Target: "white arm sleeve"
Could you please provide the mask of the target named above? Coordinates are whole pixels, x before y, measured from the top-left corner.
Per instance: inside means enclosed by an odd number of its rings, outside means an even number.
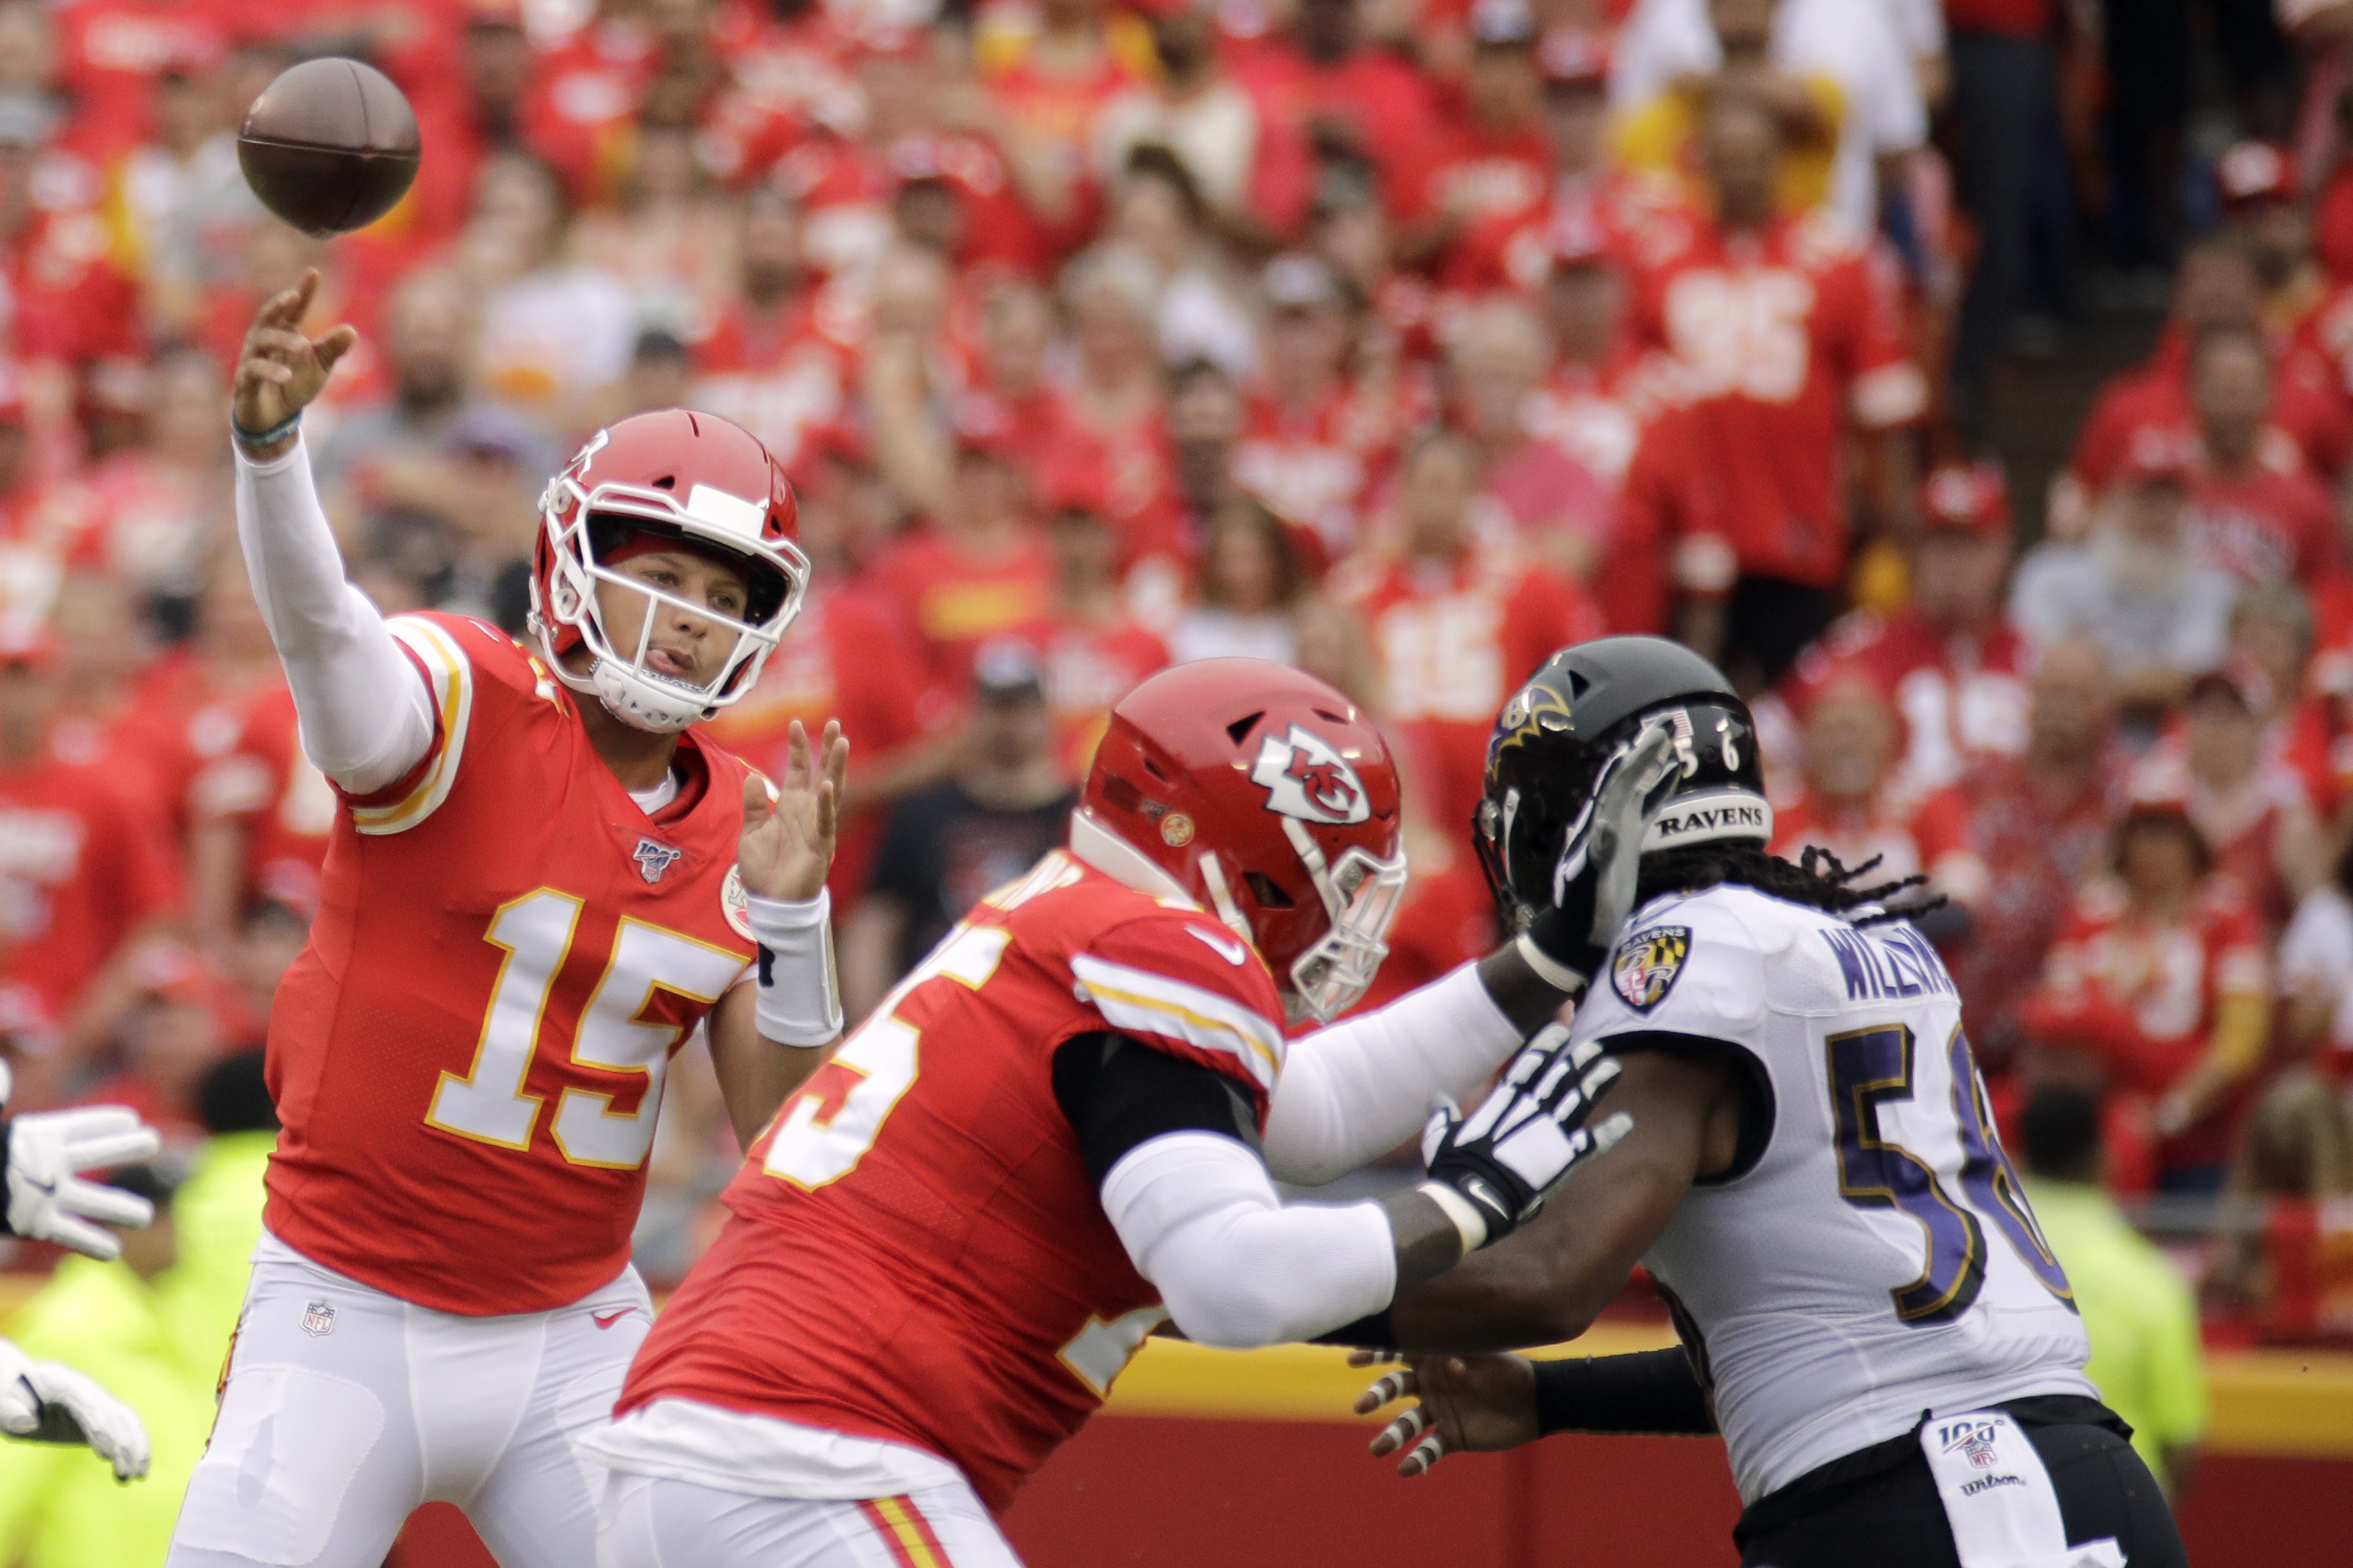
[[[1236,1350],[1310,1339],[1388,1307],[1395,1291],[1395,1239],[1387,1215],[1377,1204],[1282,1205],[1261,1163],[1242,1144],[1216,1133],[1176,1132],[1147,1140],[1132,1149],[1106,1173],[1100,1191],[1103,1206],[1137,1269],[1159,1289],[1176,1324],[1196,1342]]]
[[[1422,1127],[1433,1095],[1465,1096],[1518,1049],[1525,1037],[1497,1009],[1473,963],[1469,963],[1381,1008],[1308,1035],[1288,1046],[1270,1108],[1264,1140],[1267,1165],[1280,1180],[1310,1186],[1328,1183],[1398,1145]]]
[[[299,437],[290,452],[269,462],[253,463],[240,448],[237,457],[236,505],[239,541],[260,611],[286,671],[298,712],[302,745],[311,763],[343,789],[362,795],[396,781],[426,756],[434,737],[433,704],[425,679],[403,652],[375,608],[359,589],[347,582],[337,545],[313,486],[306,446]]]

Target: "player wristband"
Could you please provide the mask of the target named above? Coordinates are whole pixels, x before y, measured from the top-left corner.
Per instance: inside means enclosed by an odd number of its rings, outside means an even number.
[[[754,895],[747,899],[748,920],[759,948],[755,1022],[762,1037],[789,1046],[815,1048],[839,1037],[845,1022],[837,983],[831,933],[829,891],[822,889],[813,900],[782,900]]]
[[[1577,957],[1591,966],[1581,972],[1546,950],[1539,940],[1535,927],[1520,934],[1514,941],[1514,950],[1543,982],[1556,990],[1576,996],[1587,990],[1592,968],[1598,968],[1602,952],[1588,946]],[[1549,910],[1538,917],[1538,925],[1562,923],[1558,911]],[[1543,934],[1555,935],[1555,931],[1547,931]]]
[[[264,432],[257,433],[248,431],[237,423],[233,414],[231,421],[232,434],[238,442],[248,448],[257,448],[270,446],[294,433],[301,424],[302,413],[299,408],[284,421]]]
[[[1607,1356],[1540,1361],[1535,1366],[1535,1402],[1540,1436],[1567,1432],[1704,1435],[1717,1429],[1706,1396],[1681,1347],[1669,1347],[1654,1351]]]
[[[1434,1203],[1456,1227],[1461,1238],[1461,1251],[1466,1256],[1484,1246],[1490,1234],[1486,1218],[1473,1204],[1452,1187],[1441,1182],[1429,1181],[1420,1184],[1417,1190]]]

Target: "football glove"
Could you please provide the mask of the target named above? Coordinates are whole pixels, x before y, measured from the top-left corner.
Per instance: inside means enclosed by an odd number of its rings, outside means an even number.
[[[1681,773],[1670,727],[1662,721],[1649,725],[1605,765],[1583,810],[1567,829],[1554,876],[1551,906],[1540,912],[1517,942],[1523,956],[1545,981],[1567,994],[1580,994],[1604,962],[1634,903],[1644,826]]]
[[[146,1476],[150,1458],[149,1437],[135,1413],[83,1374],[59,1363],[33,1362],[14,1344],[0,1339],[0,1432],[26,1440],[86,1446],[110,1463],[119,1482],[127,1482]]]
[[[153,1206],[144,1198],[78,1177],[81,1170],[109,1167],[153,1156],[161,1150],[161,1136],[127,1107],[97,1106],[22,1115],[0,1122],[0,1148],[5,1148],[6,1197],[5,1217],[5,1231],[19,1237],[47,1241],[105,1261],[120,1256],[120,1239],[93,1221],[132,1228],[142,1227],[153,1220]]]
[[[1491,1245],[1538,1213],[1544,1202],[1580,1164],[1611,1148],[1633,1125],[1631,1115],[1620,1111],[1588,1127],[1596,1102],[1620,1074],[1620,1066],[1591,1041],[1571,1048],[1567,1026],[1553,1024],[1525,1047],[1477,1110],[1466,1119],[1451,1102],[1441,1102],[1425,1126],[1421,1151],[1428,1176],[1471,1204],[1484,1225],[1484,1236],[1465,1235],[1466,1247]]]

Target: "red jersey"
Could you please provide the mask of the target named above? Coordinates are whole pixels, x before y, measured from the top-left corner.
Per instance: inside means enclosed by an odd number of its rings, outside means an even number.
[[[1428,560],[1351,563],[1335,574],[1334,594],[1362,616],[1384,686],[1384,725],[1416,753],[1429,797],[1418,806],[1426,818],[1452,829],[1469,822],[1482,792],[1487,743],[1500,706],[1557,647],[1600,635],[1601,618],[1581,589],[1546,572],[1520,565],[1508,552],[1479,552],[1452,563]]]
[[[1046,699],[1054,721],[1056,745],[1070,778],[1084,779],[1106,727],[1111,709],[1146,677],[1169,664],[1168,649],[1157,636],[1124,618],[1107,626],[1089,626],[1057,618],[1045,637],[1039,653]]]
[[[1770,852],[1795,861],[1809,846],[1824,848],[1851,868],[1877,858],[1879,863],[1866,877],[1870,884],[1917,876],[1928,877],[1934,892],[1972,906],[1986,891],[1989,877],[1971,841],[1968,800],[1949,788],[1909,800],[1883,789],[1865,809],[1832,807],[1808,795],[1777,807]]]
[[[959,132],[903,136],[885,148],[825,138],[802,144],[777,164],[778,181],[799,199],[807,215],[803,246],[812,262],[831,272],[853,268],[882,249],[892,231],[891,205],[902,183],[917,180],[938,180],[960,196],[965,225],[958,266],[995,263],[1024,275],[1038,273],[1046,261],[1043,236],[1021,199],[1001,153],[987,140]]]
[[[1111,1227],[1051,1081],[1056,1048],[1082,1033],[1109,1030],[1234,1079],[1263,1115],[1283,1054],[1280,997],[1262,961],[1210,916],[1131,890],[1058,852],[974,909],[777,1114],[723,1195],[733,1217],[662,1313],[634,1363],[617,1415],[670,1397],[914,1447],[955,1462],[992,1510],[1004,1510],[1019,1484],[1086,1420],[1166,1310]]]
[[[1393,212],[1409,211],[1441,124],[1426,78],[1404,58],[1382,47],[1363,45],[1327,65],[1312,61],[1286,38],[1269,37],[1232,60],[1233,74],[1257,104],[1261,115],[1309,142],[1325,135],[1360,151],[1372,164],[1382,184],[1385,205]]]
[[[1525,216],[1543,205],[1552,161],[1548,145],[1539,127],[1530,124],[1497,130],[1460,122],[1444,128],[1431,147],[1419,189],[1399,205],[1399,216],[1444,215],[1456,217],[1468,228]]]
[[[72,123],[77,142],[91,156],[108,163],[151,138],[153,80],[168,67],[202,78],[226,58],[235,37],[233,7],[203,0],[81,0],[58,10],[56,23],[58,83],[73,101]]]
[[[752,432],[789,468],[796,463],[807,433],[843,418],[856,373],[855,324],[842,319],[841,301],[832,289],[821,289],[773,313],[756,313],[742,300],[732,301],[693,351],[692,405],[731,418]]]
[[[2188,389],[2189,342],[2175,324],[2168,323],[2147,362],[2116,374],[2101,386],[2077,435],[2066,475],[2094,497],[2114,480],[2144,430],[2160,431],[2167,439],[2194,438],[2197,427]],[[2345,392],[2327,386],[2310,357],[2291,353],[2282,355],[2275,368],[2264,458],[2272,467],[2302,467],[2325,477],[2341,473],[2353,447],[2353,424],[2343,406]]]
[[[2219,1002],[2228,996],[2269,996],[2269,963],[2260,918],[2236,885],[2224,877],[2209,878],[2180,919],[2155,923],[2133,916],[2121,883],[2105,876],[2086,884],[2063,926],[2047,963],[2044,1004],[2059,1014],[2100,1014],[2126,1024],[2102,1042],[2117,1088],[2151,1100],[2161,1098],[2205,1051]],[[2227,1153],[2229,1130],[2221,1117],[2211,1117],[2174,1142],[2168,1163],[2189,1164],[2219,1160]]]
[[[1597,239],[1607,253],[1637,265],[1654,253],[1669,254],[1687,242],[1694,223],[1678,182],[1656,174],[1621,170],[1575,180],[1556,179],[1540,205],[1485,216],[1471,225],[1440,259],[1437,278],[1445,288],[1475,294],[1507,289],[1533,294],[1544,287],[1555,263],[1556,240],[1566,237]]]
[[[1643,433],[1675,400],[1680,373],[1672,358],[1657,351],[1642,352],[1628,342],[1599,364],[1564,361],[1556,363],[1546,382],[1531,395],[1525,417],[1530,435],[1560,447],[1614,494],[1621,490]]]
[[[197,820],[234,821],[245,833],[240,900],[260,895],[312,915],[318,910],[321,871],[340,809],[334,788],[302,751],[291,690],[282,686],[261,692],[235,710],[236,737],[224,752],[203,766],[192,786],[192,814]]]
[[[320,911],[306,948],[279,985],[269,1036],[268,1078],[284,1128],[267,1173],[269,1228],[310,1258],[416,1304],[470,1317],[545,1310],[579,1300],[626,1268],[669,1058],[755,955],[735,861],[745,765],[688,731],[678,750],[679,797],[649,817],[593,750],[574,695],[530,652],[486,622],[422,614],[390,623],[430,686],[439,720],[431,751],[406,776],[374,795],[343,798],[324,868]]]
[[[1799,656],[1779,693],[1801,721],[1816,695],[1835,684],[1860,677],[1879,692],[1904,719],[1907,743],[1894,772],[1900,789],[1914,793],[1952,784],[1977,761],[2019,754],[2029,740],[2031,649],[2007,621],[1999,621],[1982,635],[1947,634],[1908,608],[1891,616],[1864,608],[1846,615]]]
[[[828,585],[820,574],[777,647],[769,655],[753,689],[711,721],[703,731],[774,778],[786,769],[790,723],[798,719],[814,743],[828,720],[839,720],[852,746],[853,767],[862,771],[887,763],[901,749],[953,713],[955,699],[932,689],[929,667],[902,621],[869,594]],[[829,879],[837,907],[847,909],[863,889],[888,808],[856,807],[843,816]]]
[[[1926,408],[1926,384],[1904,352],[1897,271],[1883,251],[1823,213],[1778,220],[1758,236],[1699,227],[1674,259],[1637,273],[1632,318],[1637,338],[1676,356],[1687,378],[1678,467],[1686,483],[1707,492],[1689,499],[1659,531],[1674,538],[1710,529],[1733,549],[1742,571],[1829,588],[1840,584],[1847,560],[1848,535],[1841,495],[1842,438],[1851,423],[1875,429],[1909,422]]]
[[[72,1013],[90,978],[139,927],[176,909],[180,893],[176,866],[151,800],[134,800],[123,792],[117,770],[95,762],[67,761],[52,745],[30,762],[0,768],[0,974],[31,991],[47,1023],[61,1023]]]
[[[1252,395],[1245,401],[1245,431],[1231,458],[1234,480],[1286,521],[1314,530],[1330,561],[1346,554],[1356,544],[1360,509],[1377,469],[1404,433],[1400,401],[1340,385],[1313,409],[1289,410],[1266,395]]]
[[[2259,466],[2245,475],[2225,478],[2209,471],[2200,474],[2193,486],[2188,524],[2189,546],[2199,560],[2247,584],[2263,585],[2290,582],[2310,585],[2344,571],[2343,552],[2338,542],[2336,509],[2329,493],[2307,472]]]
[[[1989,1075],[2011,1063],[2021,1042],[2017,1009],[2041,981],[2044,962],[2077,889],[2107,853],[2115,811],[2121,799],[2124,766],[2104,766],[2094,773],[2091,785],[2069,800],[2052,800],[2016,756],[1985,760],[1972,767],[1960,786],[1968,803],[1970,844],[1989,872],[1987,889],[1973,909],[1972,936],[1948,958],[1977,1053]]]
[[[869,574],[872,589],[908,616],[936,685],[961,697],[978,646],[997,636],[1023,635],[1036,641],[1043,627],[1050,597],[1052,564],[1044,544],[1027,535],[1011,552],[987,560],[968,555],[951,540],[923,531],[896,542],[876,563]]]

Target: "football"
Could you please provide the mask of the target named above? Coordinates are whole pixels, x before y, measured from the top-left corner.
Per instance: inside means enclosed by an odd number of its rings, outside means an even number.
[[[322,237],[362,228],[387,213],[409,189],[419,165],[421,144],[417,118],[400,89],[380,71],[358,60],[332,56],[299,63],[279,75],[254,99],[237,141],[239,161],[247,184],[268,209],[304,232]]]

